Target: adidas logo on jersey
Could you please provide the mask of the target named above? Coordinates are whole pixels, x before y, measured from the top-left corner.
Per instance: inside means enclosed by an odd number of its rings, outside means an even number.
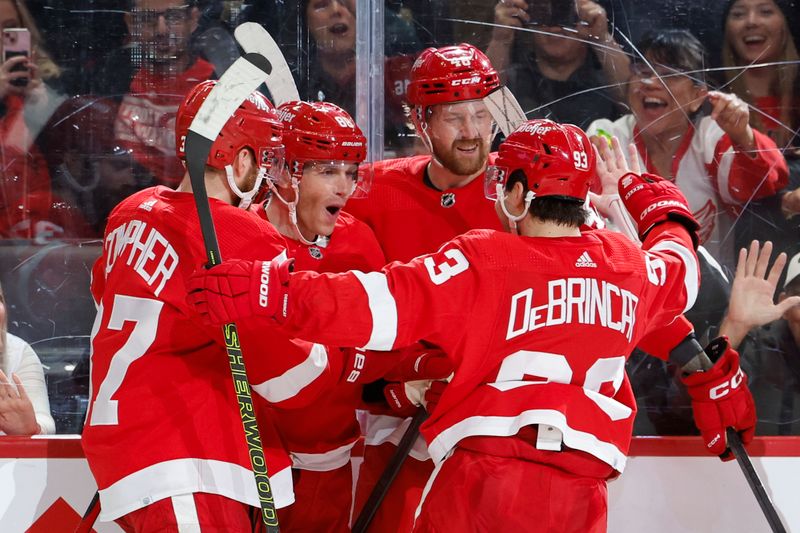
[[[597,264],[592,260],[587,251],[584,251],[578,259],[575,264],[576,267],[586,267],[597,268]]]
[[[156,203],[157,202],[156,198],[151,200],[145,201],[141,203],[138,207],[146,211],[151,211],[153,207]]]

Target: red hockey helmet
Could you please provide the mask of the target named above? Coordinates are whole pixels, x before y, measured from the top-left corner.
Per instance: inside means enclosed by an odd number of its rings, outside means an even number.
[[[526,177],[528,188],[536,197],[555,196],[584,202],[596,174],[595,153],[587,135],[579,127],[569,124],[561,124],[545,119],[534,119],[523,124],[510,134],[500,146],[495,164],[487,169],[485,180],[485,191],[488,198],[497,199],[497,186],[505,187],[510,175],[517,170],[522,170]]]
[[[282,137],[283,125],[273,105],[261,93],[254,91],[234,113],[223,127],[212,146],[206,165],[222,170],[228,165],[232,164],[237,153],[244,147],[252,150],[259,165],[266,168],[268,172],[277,164],[282,164]],[[179,108],[176,119],[176,152],[179,159],[185,160],[184,144],[188,130],[198,111],[216,84],[217,80],[207,80],[195,85]]]
[[[284,124],[283,140],[285,147],[285,157],[291,176],[298,180],[302,178],[305,163],[312,161],[339,162],[358,165],[366,159],[366,138],[351,116],[343,109],[334,104],[326,102],[315,102],[293,101],[279,105],[278,113]],[[369,188],[369,180],[360,173],[354,196],[365,195]]]
[[[478,99],[485,97],[500,86],[498,74],[486,55],[471,44],[462,43],[458,45],[426,49],[417,58],[412,68],[407,93],[408,100],[411,105],[425,107],[437,104]]]

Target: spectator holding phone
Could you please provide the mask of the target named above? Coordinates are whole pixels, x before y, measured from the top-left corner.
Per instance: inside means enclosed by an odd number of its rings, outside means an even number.
[[[50,188],[50,178],[43,158],[34,140],[40,126],[47,118],[48,96],[43,80],[53,80],[59,75],[59,69],[42,49],[40,36],[24,3],[20,0],[0,0],[0,26],[2,30],[2,63],[0,67],[0,175],[0,238],[28,238],[45,239],[64,235],[63,226],[52,216],[53,201]]]
[[[623,83],[627,81],[630,61],[615,40],[609,26],[605,8],[592,0],[577,0],[573,2],[560,2],[556,0],[500,0],[495,7],[495,26],[487,51],[487,55],[529,116],[544,117],[585,127],[596,118],[617,116],[624,97]]]

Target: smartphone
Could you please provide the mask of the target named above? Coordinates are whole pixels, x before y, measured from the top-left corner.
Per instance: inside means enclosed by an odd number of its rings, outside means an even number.
[[[13,57],[23,55],[30,58],[31,52],[31,41],[29,29],[23,28],[8,28],[3,30],[3,55],[2,60],[4,62]],[[12,85],[23,87],[28,84],[29,77],[21,77],[11,81]],[[19,71],[29,71],[28,67],[23,63],[11,69],[12,72]]]
[[[577,11],[576,0],[529,0],[529,6],[528,10],[529,20],[528,25],[533,26],[567,27],[573,28],[577,25],[579,20]]]

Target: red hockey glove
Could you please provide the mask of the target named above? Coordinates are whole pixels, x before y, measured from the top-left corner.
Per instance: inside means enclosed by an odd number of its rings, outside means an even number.
[[[619,180],[618,185],[619,193],[626,208],[637,224],[639,236],[642,241],[648,232],[657,224],[670,220],[681,223],[689,231],[696,249],[699,243],[698,230],[699,226],[688,206],[688,202],[676,185],[656,175],[644,173],[640,176],[634,173],[628,173]]]
[[[188,285],[189,294],[187,300],[204,322],[215,325],[226,324],[255,316],[272,317],[280,322],[286,315],[287,284],[292,264],[291,260],[277,258],[272,261],[256,261],[236,260],[226,261],[209,269],[196,270],[191,276]]]
[[[752,395],[747,385],[747,377],[740,368],[738,353],[730,346],[726,337],[720,337],[711,343],[705,350],[712,361],[718,359],[712,368],[704,372],[696,372],[682,378],[691,398],[695,422],[709,451],[726,461],[734,458],[727,446],[725,432],[727,427],[732,427],[741,434],[743,444],[753,440],[756,418],[755,407]]]
[[[449,382],[447,381],[436,380],[432,382],[424,397],[425,403],[425,407],[429,414],[433,412],[438,404],[445,389]]]
[[[382,377],[388,381],[395,381],[400,382],[427,379],[443,379],[449,376],[453,371],[453,364],[442,350],[434,346],[418,342],[401,350],[402,360]]]

